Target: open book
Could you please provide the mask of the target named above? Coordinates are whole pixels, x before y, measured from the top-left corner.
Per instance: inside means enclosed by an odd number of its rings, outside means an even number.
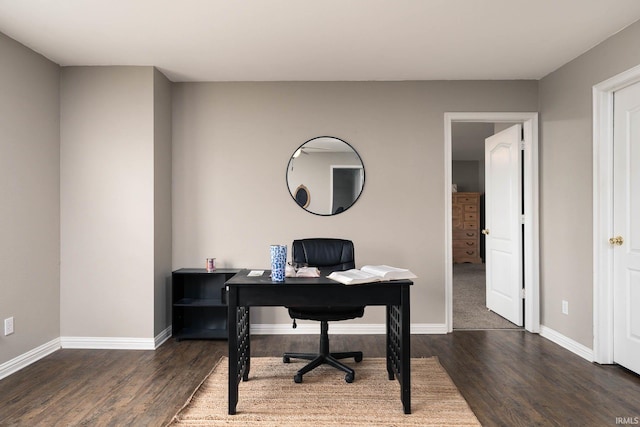
[[[417,278],[417,276],[407,269],[393,267],[385,265],[379,265],[375,266],[367,265],[358,270],[359,269],[353,269],[345,271],[337,271],[330,274],[327,277],[331,279],[348,285],[383,281],[409,279]]]

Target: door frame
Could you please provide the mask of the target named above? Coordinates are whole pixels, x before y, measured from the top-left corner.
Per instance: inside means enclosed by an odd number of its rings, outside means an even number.
[[[630,69],[593,86],[593,336],[593,357],[595,362],[603,364],[614,363],[613,314],[613,253],[607,239],[613,236],[613,104],[614,92],[636,83],[640,82],[640,65]]]
[[[445,134],[444,145],[445,243],[445,324],[448,332],[453,332],[453,266],[452,243],[452,200],[451,196],[452,178],[452,124],[458,122],[495,123],[522,123],[525,136],[524,159],[524,173],[523,177],[524,193],[524,265],[525,305],[524,328],[529,332],[540,333],[539,251],[539,208],[538,159],[538,112],[445,112],[444,117],[444,128]]]

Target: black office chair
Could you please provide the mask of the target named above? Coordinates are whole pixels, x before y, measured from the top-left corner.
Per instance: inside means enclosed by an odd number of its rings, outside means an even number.
[[[301,319],[321,321],[321,329],[319,353],[285,353],[283,357],[284,363],[290,363],[290,357],[312,361],[296,372],[293,380],[297,383],[301,383],[304,374],[323,364],[328,364],[346,373],[345,382],[352,383],[355,377],[355,371],[338,360],[353,357],[357,363],[362,361],[363,353],[359,351],[349,352],[331,353],[329,349],[328,322],[352,319],[362,317],[364,313],[364,306],[357,307],[288,307],[289,314],[293,320],[296,328],[295,319]],[[355,268],[354,249],[352,241],[348,240],[325,238],[294,240],[292,248],[292,263],[302,263],[318,268],[323,276],[335,271],[345,270]]]

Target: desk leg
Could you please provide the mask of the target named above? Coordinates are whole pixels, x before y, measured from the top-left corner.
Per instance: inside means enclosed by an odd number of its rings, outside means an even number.
[[[236,408],[238,400],[238,379],[239,375],[238,342],[238,313],[239,309],[237,306],[237,293],[231,288],[228,294],[228,366],[228,414],[233,416],[236,412]]]
[[[228,341],[229,366],[228,389],[228,413],[233,416],[236,412],[236,408],[238,401],[238,385],[241,379],[247,382],[249,374],[250,362],[249,307],[237,307],[237,293],[229,291],[228,314],[228,328],[229,332]]]
[[[250,366],[250,307],[241,307],[239,314],[242,317],[238,320],[238,324],[241,328],[239,332],[239,346],[241,362],[243,369],[242,380],[247,382],[249,378]]]
[[[397,323],[394,315],[397,308],[393,306],[386,306],[386,365],[389,380],[394,380],[397,369],[397,365],[399,348],[397,344],[398,339],[398,335],[396,331],[396,325]]]
[[[404,286],[402,290],[401,319],[401,375],[401,386],[402,392],[401,401],[402,399],[405,414],[411,414],[411,343],[410,322],[410,309],[409,286]]]
[[[409,291],[408,286],[401,290],[402,293],[401,304],[397,306],[387,306],[387,313],[386,317],[387,333],[386,339],[387,343],[386,354],[387,352],[387,369],[389,381],[397,378],[401,388],[401,399],[405,414],[411,414],[411,389],[410,346],[410,320]]]

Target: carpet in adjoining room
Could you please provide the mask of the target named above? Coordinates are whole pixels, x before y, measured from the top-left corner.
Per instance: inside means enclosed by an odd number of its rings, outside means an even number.
[[[486,279],[485,264],[478,264],[463,263],[463,264],[453,264],[453,329],[521,329],[516,325],[488,309],[486,305]]]

